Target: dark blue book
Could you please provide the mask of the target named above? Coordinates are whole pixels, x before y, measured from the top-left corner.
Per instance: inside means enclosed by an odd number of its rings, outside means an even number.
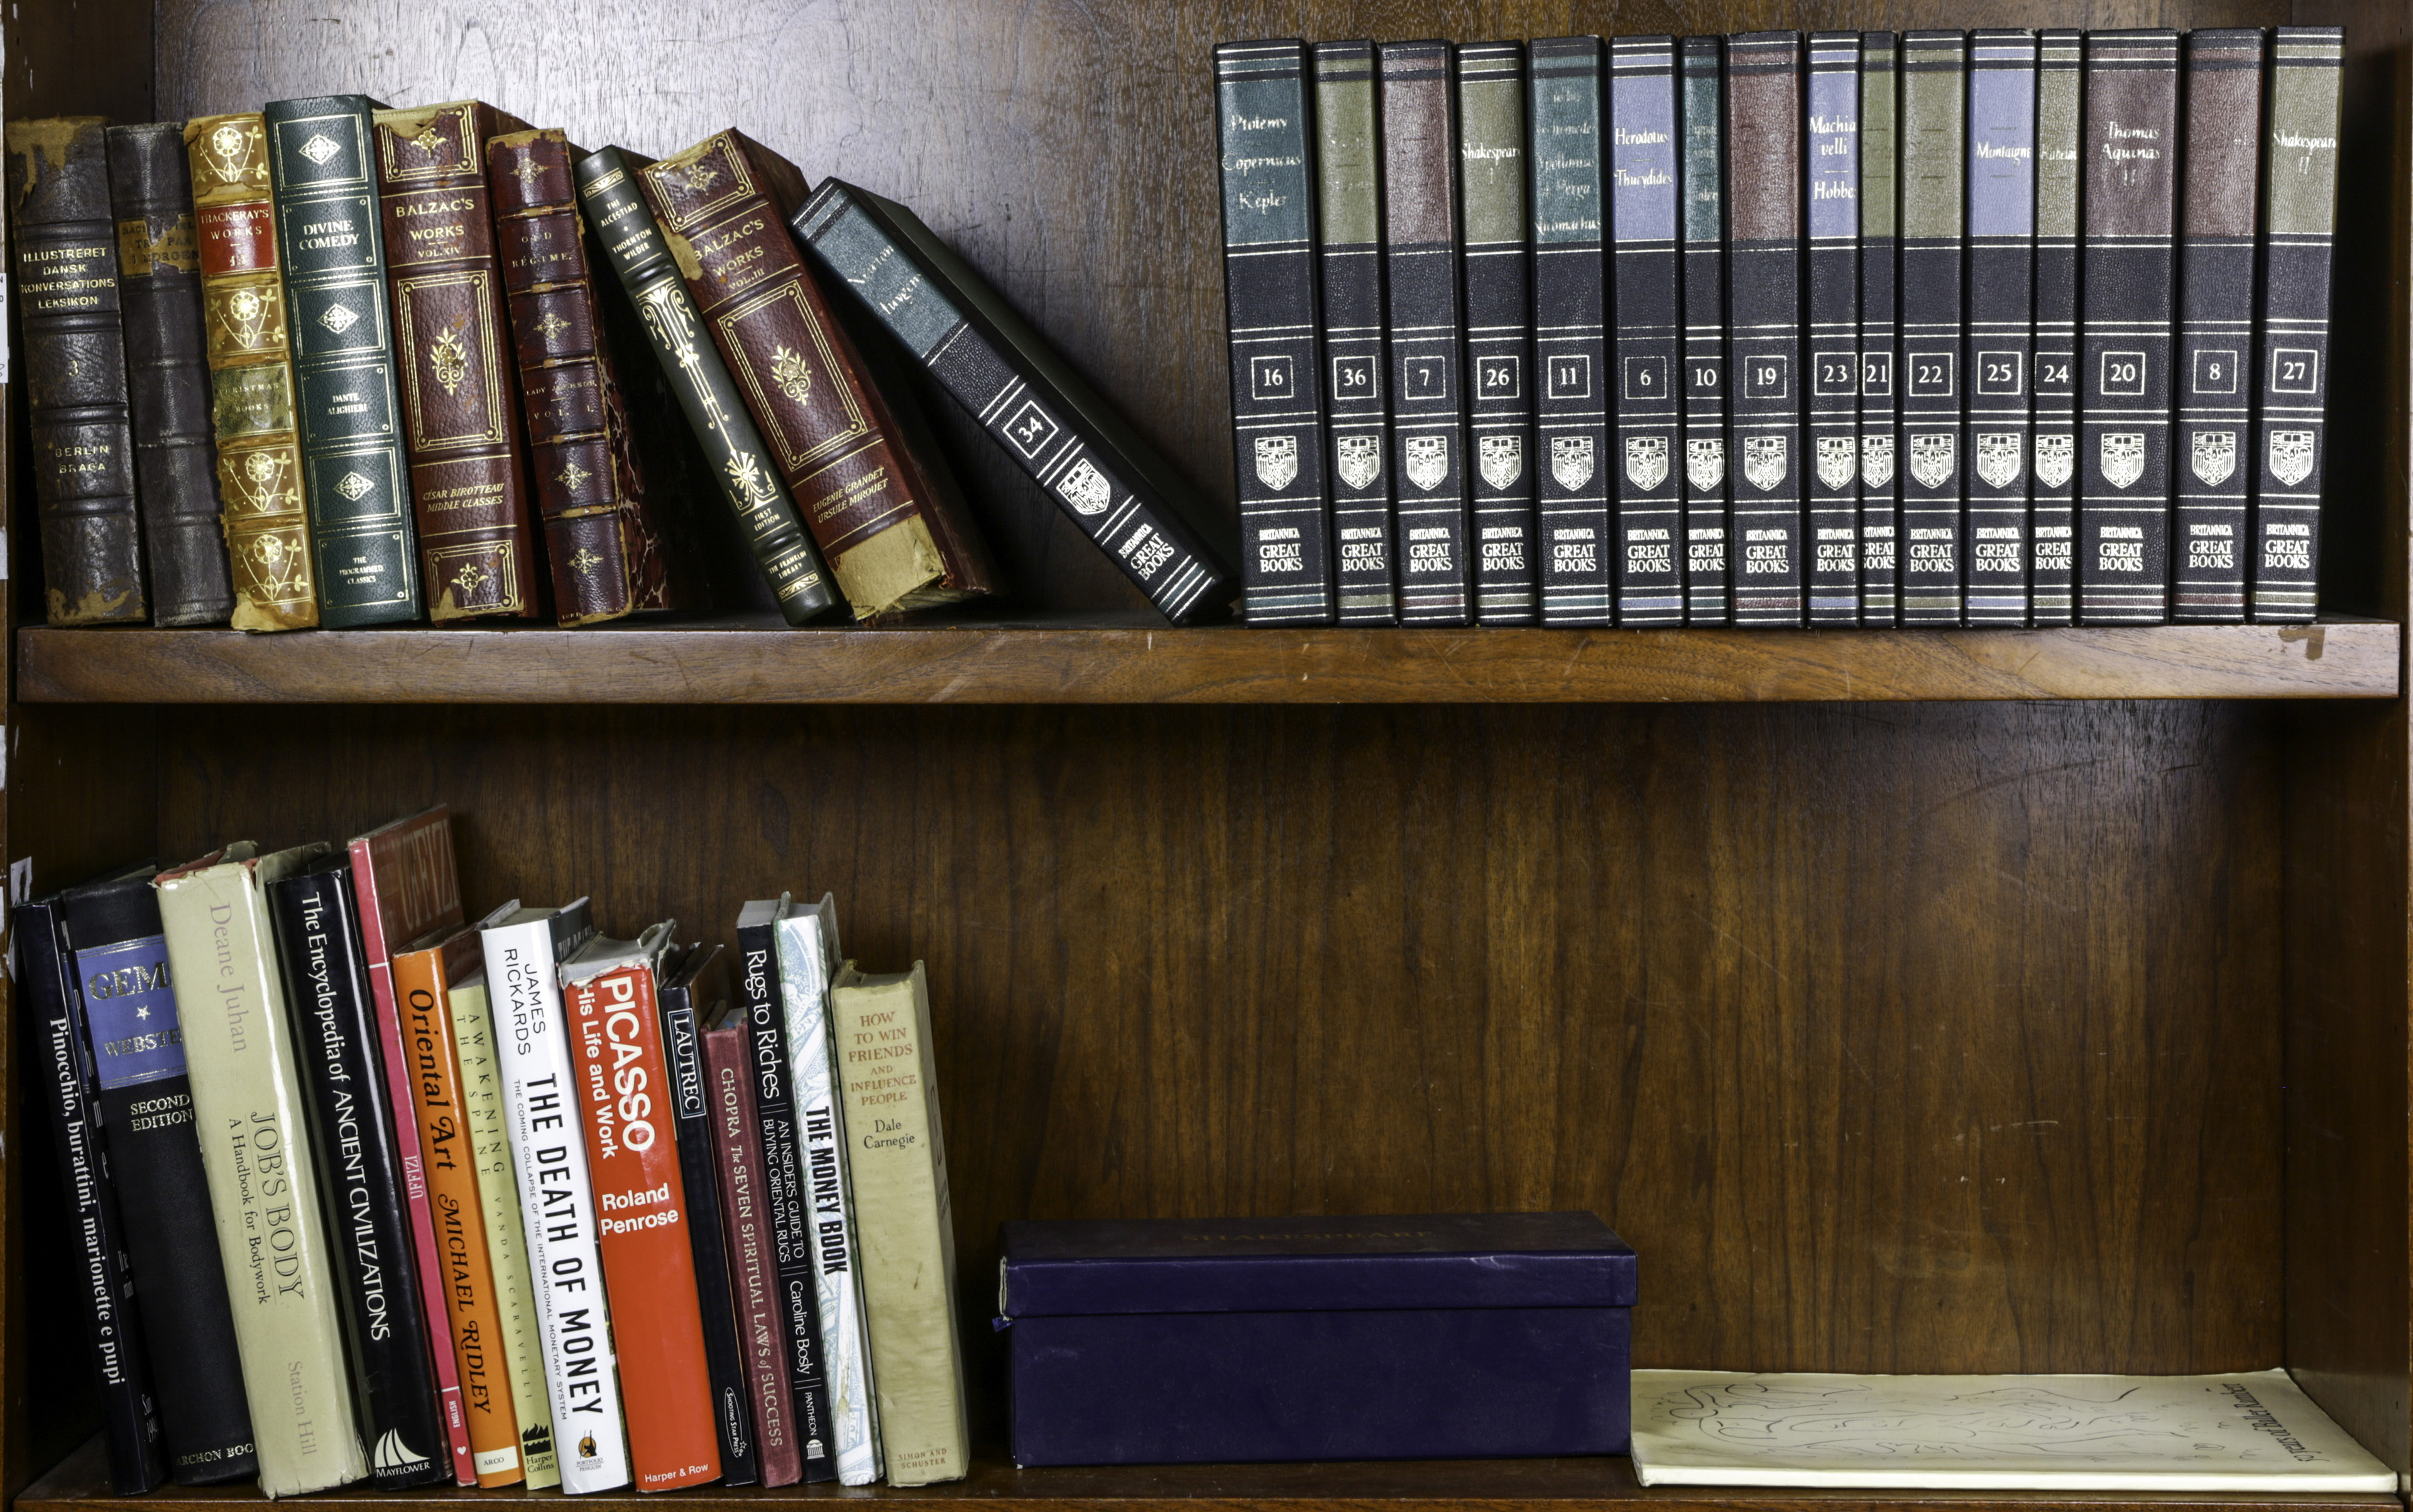
[[[1728,407],[1723,45],[1718,36],[1683,37],[1680,49],[1682,141],[1679,177],[1682,201],[1683,521],[1686,544],[1684,573],[1687,624],[1722,625],[1729,622],[1731,583],[1727,536],[1728,474],[1725,451]]]
[[[1731,37],[1726,47],[1729,331],[1736,388],[1729,413],[1729,449],[1740,475],[1732,491],[1731,522],[1740,564],[1734,581],[1732,618],[1739,626],[1799,625],[1804,608],[1802,440],[1802,231],[1806,200],[1800,34],[1765,31]]]
[[[1811,544],[1808,567],[1809,621],[1814,625],[1851,625],[1859,622],[1858,476],[1860,190],[1859,159],[1860,38],[1857,33],[1828,32],[1810,36],[1807,86],[1809,172],[1806,336],[1809,386],[1806,406],[1810,467],[1808,518]]]
[[[1900,404],[1902,552],[1901,624],[1958,624],[1962,613],[1963,488],[1960,434],[1962,421],[1963,217],[1965,37],[1958,31],[1904,32],[1901,53]]]
[[[1607,572],[1609,449],[1607,388],[1605,139],[1602,42],[1594,36],[1537,39],[1530,44],[1529,103],[1537,427],[1539,570],[1542,620],[1553,626],[1606,626],[1614,618]]]
[[[1387,368],[1384,324],[1379,135],[1372,43],[1342,40],[1314,46],[1318,265],[1326,383],[1327,439],[1339,619],[1342,624],[1386,625],[1397,623]]]
[[[1678,543],[1683,530],[1681,476],[1674,458],[1681,435],[1682,269],[1680,259],[1680,119],[1675,40],[1668,37],[1619,37],[1610,44],[1610,213],[1616,318],[1616,422],[1618,444],[1616,600],[1618,621],[1628,626],[1680,625],[1684,621],[1683,582]]]
[[[1967,464],[1964,617],[1969,624],[2024,626],[2028,621],[2028,454],[2036,184],[2037,44],[2032,32],[1981,29],[1971,36],[1968,100],[1966,323],[1962,366],[1969,378],[1962,438]]]
[[[1900,616],[1900,486],[1898,473],[1898,297],[1899,160],[1898,37],[1891,32],[1862,33],[1859,134],[1860,295],[1859,473],[1862,625],[1892,626]]]
[[[1470,440],[1475,464],[1472,478],[1473,568],[1476,618],[1486,625],[1530,625],[1539,618],[1535,557],[1535,469],[1531,462],[1533,433],[1532,270],[1526,165],[1526,58],[1521,42],[1484,42],[1458,48],[1458,96],[1464,252],[1463,271]]]
[[[2037,628],[2074,624],[2076,508],[2078,292],[2080,172],[2082,33],[2065,29],[2038,33],[2036,228],[2033,314],[2030,618]]]

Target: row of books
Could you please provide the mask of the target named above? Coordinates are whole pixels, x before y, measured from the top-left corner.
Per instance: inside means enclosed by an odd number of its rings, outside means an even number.
[[[582,626],[646,611],[715,608],[705,586],[741,556],[790,624],[845,611],[873,623],[998,593],[999,573],[920,405],[942,393],[1173,620],[1222,609],[1236,590],[1230,526],[908,209],[833,178],[810,192],[795,165],[732,129],[659,161],[614,146],[591,154],[477,100],[398,110],[340,95],[178,123],[111,126],[96,116],[11,122],[7,128],[8,197],[49,623],[232,625],[249,631],[545,616]]]
[[[15,927],[21,984],[46,1031],[46,1088],[100,1390],[112,1483],[120,1494],[252,1478],[272,1497],[367,1482],[388,1490],[440,1484],[585,1491],[827,1481],[914,1485],[963,1476],[969,1457],[948,1197],[924,971],[866,977],[839,954],[834,902],[751,901],[734,922],[734,944],[680,943],[668,921],[627,941],[600,937],[587,901],[464,917],[446,810],[438,807],[352,839],[262,854],[246,841],[168,870],[142,865],[22,905]]]
[[[2336,27],[2257,30],[1789,32],[1490,43],[1233,41],[1215,52],[1235,452],[1250,618],[1352,624],[2040,625],[2312,619],[2316,607],[2343,35]]]

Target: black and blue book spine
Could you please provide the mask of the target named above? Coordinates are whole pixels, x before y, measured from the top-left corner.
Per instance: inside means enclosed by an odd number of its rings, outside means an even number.
[[[1341,40],[1314,45],[1318,267],[1322,309],[1329,475],[1339,621],[1343,624],[1389,625],[1397,622],[1386,356],[1384,348],[1379,137],[1372,43]]]
[[[1901,55],[1902,220],[1900,304],[1902,572],[1901,624],[1952,625],[1962,619],[1963,495],[1960,433],[1962,421],[1963,220],[1965,37],[1958,31],[1904,32]]]
[[[1538,557],[1542,621],[1552,626],[1603,626],[1614,618],[1606,556],[1609,537],[1606,242],[1607,201],[1604,150],[1603,45],[1597,37],[1536,39],[1530,44],[1529,115],[1537,424]]]
[[[1675,39],[1669,36],[1619,37],[1610,43],[1610,214],[1616,338],[1617,497],[1616,610],[1619,624],[1639,627],[1684,623],[1684,586],[1678,543],[1683,533],[1682,480],[1674,458],[1682,432],[1682,269],[1680,258],[1680,113]]]
[[[1308,52],[1302,41],[1225,43],[1215,50],[1226,304],[1244,616],[1250,624],[1324,624],[1334,616],[1323,413]]]
[[[2050,28],[2038,34],[2032,390],[2030,618],[2036,627],[2069,626],[2075,621],[2078,289],[2080,175],[2082,32]]]
[[[2028,470],[2036,127],[2036,40],[2027,31],[1980,30],[1971,35],[1968,94],[1966,325],[1962,369],[1968,379],[1962,438],[1966,463],[1965,619],[1971,625],[2023,626],[2028,623]]]
[[[1898,37],[1889,31],[1862,33],[1859,110],[1860,321],[1859,468],[1862,625],[1891,626],[1898,622],[1900,595],[1900,487],[1897,469],[1899,172],[1898,151]]]
[[[1740,565],[1733,587],[1733,623],[1745,626],[1795,626],[1803,621],[1805,500],[1801,465],[1804,377],[1801,371],[1802,225],[1806,201],[1801,36],[1795,32],[1762,32],[1732,37],[1726,46],[1729,330],[1736,385],[1729,419],[1729,452],[1741,477],[1734,483],[1730,521]]]
[[[1524,45],[1517,41],[1463,45],[1458,50],[1458,95],[1469,422],[1475,468],[1470,481],[1474,544],[1472,556],[1476,619],[1485,625],[1531,625],[1538,619],[1538,585],[1534,556],[1536,482],[1532,452],[1533,427],[1531,250],[1527,195],[1527,67]]]
[[[1857,33],[1827,32],[1809,37],[1808,106],[1807,315],[1809,508],[1808,617],[1812,625],[1852,625],[1859,622],[1859,499],[1858,476],[1860,186],[1859,148],[1860,38]]]
[[[1680,157],[1684,467],[1683,481],[1684,571],[1687,624],[1711,626],[1729,623],[1731,585],[1728,531],[1728,473],[1725,452],[1729,390],[1726,325],[1723,41],[1716,36],[1684,37],[1680,47],[1682,147]]]

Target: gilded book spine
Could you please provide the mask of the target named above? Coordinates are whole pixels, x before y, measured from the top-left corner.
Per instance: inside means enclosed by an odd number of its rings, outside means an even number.
[[[251,113],[196,118],[184,129],[194,196],[197,251],[202,285],[205,349],[211,372],[217,476],[235,598],[231,622],[236,629],[263,631],[315,627],[318,616],[303,469],[296,429],[294,379],[262,116]]]
[[[1615,570],[1618,621],[1632,626],[1674,626],[1683,621],[1683,589],[1676,540],[1681,529],[1681,477],[1673,461],[1680,421],[1681,270],[1679,248],[1679,134],[1675,43],[1671,37],[1618,37],[1610,46],[1609,170],[1616,337],[1614,345],[1618,451],[1611,458],[1617,493]]]
[[[2022,30],[1982,30],[1971,34],[1968,110],[1966,299],[1962,368],[1968,384],[1961,440],[1966,462],[1965,618],[1969,623],[2021,627],[2028,621],[2030,372],[2033,366],[2033,284],[2036,194],[2037,43],[2033,34]]]
[[[1527,51],[1521,42],[1486,42],[1460,48],[1457,90],[1465,246],[1462,274],[1466,323],[1469,439],[1476,464],[1470,479],[1472,538],[1468,549],[1477,621],[1485,625],[1530,625],[1538,619],[1538,588],[1534,561],[1536,469],[1533,464],[1532,250],[1528,212]]]
[[[1900,335],[1903,383],[1900,412],[1902,442],[1902,522],[1904,534],[1901,621],[1904,624],[1959,624],[1962,615],[1963,460],[1960,439],[1964,385],[1962,360],[1966,38],[1958,31],[1904,32],[1902,46],[1902,211]]]
[[[1858,113],[1860,42],[1858,33],[1822,32],[1809,37],[1808,107],[1809,186],[1806,313],[1808,559],[1809,620],[1814,625],[1851,625],[1859,622],[1858,359],[1860,225]]]
[[[1897,149],[1899,38],[1892,32],[1867,32],[1860,37],[1859,144],[1859,455],[1861,624],[1892,627],[1899,614],[1900,487],[1896,468],[1899,181]]]
[[[1611,622],[1612,603],[1606,567],[1610,478],[1606,334],[1607,297],[1604,254],[1609,206],[1605,169],[1602,44],[1596,37],[1538,38],[1530,44],[1532,276],[1538,566],[1541,619],[1551,626],[1600,626]]]
[[[2036,156],[2036,237],[2034,269],[2031,482],[2030,623],[2039,628],[2070,625],[2074,618],[2075,468],[2077,451],[2077,340],[2081,116],[2080,96],[2082,39],[2076,30],[2051,29],[2039,32]]]
[[[1733,622],[1749,626],[1793,626],[1802,619],[1804,504],[1802,445],[1801,246],[1806,201],[1800,35],[1791,32],[1764,32],[1730,37],[1726,45],[1726,119],[1729,215],[1728,273],[1732,354],[1738,383],[1729,410],[1729,449],[1740,476],[1733,482],[1732,528],[1739,548],[1733,592]]]
[[[1683,200],[1684,513],[1686,620],[1693,625],[1725,625],[1730,619],[1729,480],[1725,448],[1730,390],[1726,325],[1726,240],[1723,41],[1718,37],[1686,37],[1680,44],[1683,147],[1680,180]]]
[[[1388,401],[1382,295],[1379,152],[1372,44],[1343,40],[1314,45],[1318,269],[1325,359],[1328,368],[1326,443],[1331,480],[1338,619],[1343,624],[1396,624]]]

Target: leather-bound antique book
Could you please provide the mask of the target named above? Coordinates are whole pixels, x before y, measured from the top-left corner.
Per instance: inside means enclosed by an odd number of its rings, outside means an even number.
[[[1978,30],[1970,35],[1967,106],[1965,319],[1961,368],[1967,382],[1961,444],[1966,500],[1964,618],[1971,625],[2023,626],[2028,622],[2028,471],[2036,177],[2037,46],[2034,33],[2022,30]]]
[[[1382,218],[1379,146],[1372,43],[1348,39],[1313,45],[1317,258],[1327,385],[1325,394],[1338,619],[1342,624],[1391,625],[1397,622],[1387,376],[1384,359],[1381,259]]]
[[[117,220],[120,291],[127,380],[136,437],[136,478],[154,625],[206,626],[227,621],[233,603],[212,444],[211,388],[205,359],[193,198],[181,122],[108,127],[111,204]]]
[[[1457,101],[1461,129],[1460,156],[1464,251],[1462,271],[1466,324],[1472,535],[1469,549],[1477,622],[1488,625],[1526,625],[1537,622],[1532,327],[1532,253],[1529,225],[1527,62],[1522,42],[1471,43],[1458,49]]]
[[[635,176],[701,315],[802,514],[856,617],[866,619],[984,598],[997,590],[995,571],[970,511],[936,453],[920,453],[908,445],[896,410],[912,400],[902,389],[884,393],[870,381],[852,340],[833,316],[785,221],[805,200],[805,182],[792,165],[733,129],[635,171]]]
[[[486,616],[535,617],[541,614],[522,424],[485,165],[485,141],[526,125],[481,101],[457,101],[417,109],[375,112],[377,178],[421,569],[430,619],[440,621]]]
[[[1733,590],[1733,623],[1745,626],[1799,624],[1803,615],[1804,490],[1802,485],[1801,237],[1805,208],[1800,34],[1760,32],[1730,37],[1726,45],[1726,111],[1729,212],[1729,318],[1735,385],[1729,414],[1729,455],[1740,476],[1733,482],[1731,517],[1738,563]]]
[[[662,536],[641,465],[576,200],[573,166],[585,155],[558,130],[529,130],[496,135],[485,145],[486,169],[538,503],[557,620],[567,627],[675,606]]]
[[[110,193],[104,117],[82,116],[8,123],[6,127],[8,221],[15,263],[31,425],[31,451],[49,624],[58,626],[141,622],[147,615],[136,500],[135,460],[123,347],[118,269]]]
[[[1673,626],[1683,621],[1682,578],[1676,540],[1681,533],[1681,480],[1674,459],[1681,420],[1680,363],[1681,311],[1680,126],[1675,39],[1668,37],[1617,37],[1610,45],[1609,167],[1615,327],[1613,380],[1616,410],[1616,615],[1620,625]]]
[[[1813,625],[1851,625],[1859,622],[1858,478],[1859,311],[1859,36],[1849,32],[1820,32],[1808,37],[1807,111],[1808,187],[1805,306],[1807,547],[1808,619]]]
[[[315,627],[319,622],[303,471],[296,428],[293,366],[273,204],[263,118],[256,112],[195,118],[185,124],[184,139],[191,175],[222,521],[235,596],[229,622],[238,630],[262,631]]]
[[[1252,624],[1329,624],[1333,606],[1315,249],[1316,206],[1308,49],[1296,39],[1225,43],[1215,49],[1227,328],[1236,489],[1241,514],[1243,615]]]
[[[1963,463],[1961,441],[1964,383],[1962,362],[1966,37],[1961,31],[1914,31],[1902,33],[1901,52],[1900,443],[1902,600],[1900,621],[1905,625],[1957,625],[1962,618]]]
[[[783,1346],[784,1327],[774,1244],[764,1201],[766,1183],[751,1095],[752,1042],[742,1007],[725,1001],[701,1035],[706,1101],[735,1321],[745,1371],[750,1419],[755,1428],[760,1481],[766,1489],[796,1484],[802,1477],[802,1457]]]
[[[2169,446],[2179,129],[2178,34],[2172,30],[2090,31],[2085,38],[2083,215],[2081,263],[2079,616],[2083,623],[2159,623],[2167,617],[2170,477]]]
[[[1695,625],[1724,625],[1730,621],[1729,478],[1725,447],[1729,408],[1723,39],[1713,36],[1684,37],[1680,46],[1682,151],[1680,167],[1682,215],[1684,411],[1683,506],[1686,621]]]
[[[2032,395],[2030,622],[2038,628],[2073,624],[2075,594],[2077,366],[2082,34],[2073,29],[2049,29],[2039,33],[2036,112]]]
[[[2266,141],[2260,323],[2257,364],[2258,443],[2255,447],[2253,618],[2264,622],[2310,622],[2317,609],[2317,570],[2328,385],[2332,244],[2335,227],[2343,32],[2333,27],[2282,27],[2272,35]]]
[[[1899,179],[1898,146],[1898,37],[1890,32],[1861,33],[1858,133],[1859,302],[1859,472],[1860,622],[1865,626],[1893,626],[1899,616],[1900,488],[1896,467]]]
[[[320,624],[331,630],[403,622],[422,618],[422,593],[377,185],[373,115],[379,103],[359,95],[273,102],[263,112],[296,385],[295,409],[315,556]]]
[[[1535,546],[1541,621],[1550,626],[1594,626],[1611,623],[1613,608],[1606,560],[1609,527],[1608,491],[1613,474],[1608,430],[1606,238],[1608,233],[1603,48],[1596,37],[1538,38],[1529,44],[1532,244],[1534,467],[1538,500]]]

